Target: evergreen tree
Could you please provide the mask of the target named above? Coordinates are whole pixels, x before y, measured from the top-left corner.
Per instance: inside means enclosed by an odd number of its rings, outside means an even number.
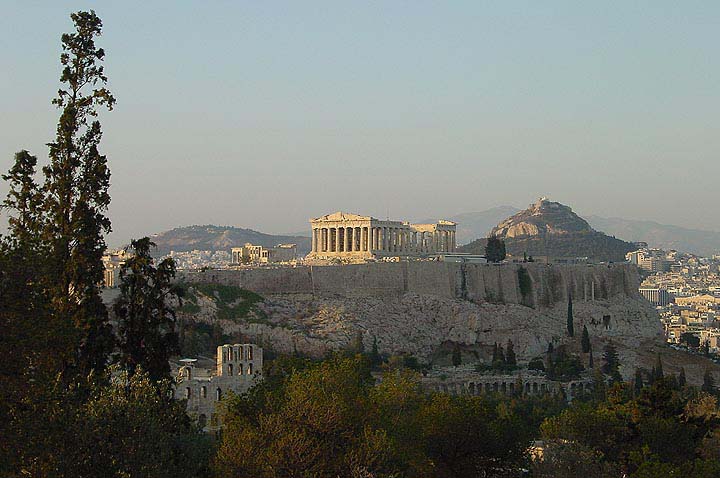
[[[49,246],[48,260],[50,272],[46,286],[58,320],[67,320],[73,326],[78,345],[73,366],[80,372],[103,368],[112,347],[112,332],[108,323],[107,310],[101,299],[98,285],[103,281],[104,269],[102,259],[106,246],[104,238],[111,229],[109,218],[105,214],[111,199],[108,193],[110,175],[106,157],[98,152],[102,133],[100,123],[97,119],[98,107],[104,106],[111,110],[115,102],[114,96],[104,87],[107,81],[102,64],[105,55],[104,50],[96,46],[94,38],[101,34],[102,23],[94,11],[73,13],[71,18],[76,28],[75,32],[61,35],[63,52],[59,58],[63,67],[60,80],[63,84],[52,103],[62,110],[58,124],[56,138],[49,145],[50,163],[43,168],[44,180],[41,209],[44,216],[40,238]]]
[[[582,333],[581,342],[582,352],[585,353],[589,353],[591,345],[588,331],[586,326],[584,324]]]
[[[715,393],[715,385],[714,378],[710,370],[706,368],[703,378],[703,384],[701,390],[707,393]]]
[[[132,255],[121,268],[120,295],[113,307],[118,320],[118,334],[119,362],[131,375],[135,373],[136,367],[140,367],[147,372],[152,380],[157,381],[170,377],[169,359],[171,355],[179,353],[178,338],[175,328],[176,316],[172,304],[180,299],[181,289],[172,284],[176,273],[174,260],[168,257],[155,266],[149,250],[156,245],[147,237],[131,242]]]
[[[36,243],[40,228],[41,211],[40,207],[42,196],[34,177],[36,173],[37,158],[24,149],[15,154],[13,167],[1,178],[8,183],[9,191],[7,197],[0,206],[0,208],[9,212],[8,223],[9,238],[13,241],[15,246],[28,246]]]
[[[569,337],[574,337],[574,324],[572,299],[572,295],[568,293],[568,298],[567,321],[567,331]]]
[[[485,255],[487,262],[496,263],[502,262],[506,257],[506,247],[504,241],[503,241],[494,235],[492,235],[487,239],[487,243],[485,247]]]
[[[680,387],[684,387],[686,384],[686,377],[684,367],[681,367],[681,369],[678,378],[678,383]]]
[[[493,365],[497,363],[499,359],[498,346],[497,342],[494,342],[492,354],[492,358],[491,362]]]
[[[604,363],[601,369],[603,373],[607,374],[611,377],[613,381],[621,381],[622,378],[619,372],[619,356],[616,348],[611,344],[609,344],[604,347],[603,355],[603,359]]]
[[[458,366],[462,363],[462,359],[460,350],[459,346],[456,345],[454,349],[453,348],[452,358],[452,362],[453,366],[457,367]]]
[[[594,367],[594,362],[592,348],[590,348],[589,353],[588,368],[593,369]]]
[[[548,344],[547,353],[548,355],[552,355],[554,352],[554,346],[552,342],[549,342]]]
[[[363,335],[362,331],[358,330],[355,335],[351,348],[353,353],[362,354],[365,352],[365,348],[363,339]]]
[[[641,369],[636,369],[634,383],[634,391],[636,396],[639,396],[640,392],[641,392],[644,385],[643,382],[642,374],[640,370]]]
[[[710,354],[710,345],[709,340],[706,339],[702,344],[702,352],[704,356],[708,357]]]
[[[509,339],[506,346],[505,359],[505,364],[510,368],[515,368],[517,364],[513,346],[513,342]]]
[[[656,365],[654,366],[655,374],[655,380],[659,380],[664,378],[664,374],[662,362],[660,354],[658,354],[656,362]]]
[[[373,367],[378,367],[382,362],[382,358],[379,352],[378,348],[377,337],[373,335],[373,341],[371,350],[370,355],[370,360]]]

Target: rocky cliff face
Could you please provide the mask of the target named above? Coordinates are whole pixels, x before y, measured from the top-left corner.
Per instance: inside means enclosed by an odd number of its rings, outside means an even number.
[[[425,361],[442,361],[452,347],[458,346],[479,359],[489,359],[493,344],[513,340],[519,360],[526,361],[544,352],[550,342],[575,347],[584,324],[596,344],[596,361],[600,356],[603,342],[611,341],[619,347],[628,364],[634,364],[637,352],[645,342],[659,343],[661,328],[656,312],[637,292],[638,278],[636,269],[626,265],[582,266],[556,266],[541,264],[465,265],[436,262],[407,263],[205,272],[183,276],[189,284],[218,284],[252,290],[265,297],[253,313],[242,319],[226,318],[220,322],[227,333],[237,332],[281,352],[290,353],[296,350],[319,357],[328,350],[345,348],[360,331],[368,348],[375,338],[381,352],[392,354],[409,353]],[[200,308],[184,319],[213,322],[219,319],[212,301],[199,301]],[[568,295],[573,296],[576,338],[568,339],[566,328]]]
[[[490,233],[504,240],[509,254],[516,256],[527,255],[557,257],[588,257],[595,262],[623,261],[626,253],[634,249],[633,244],[606,235],[593,229],[586,221],[573,212],[570,207],[543,198],[521,211],[499,223]],[[485,241],[481,239],[462,248],[466,252],[483,253]]]

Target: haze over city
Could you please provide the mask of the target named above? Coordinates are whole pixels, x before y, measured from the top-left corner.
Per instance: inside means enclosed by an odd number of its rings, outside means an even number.
[[[275,233],[308,230],[307,218],[342,210],[381,217],[421,219],[481,210],[507,204],[523,208],[543,194],[573,207],[578,213],[652,220],[694,228],[719,230],[720,212],[717,208],[720,142],[716,119],[720,104],[720,68],[715,58],[720,7],[716,2],[649,2],[580,4],[573,2],[454,3],[396,2],[43,2],[4,1],[0,25],[2,71],[0,85],[4,114],[0,122],[0,170],[9,169],[14,152],[24,147],[44,160],[59,112],[49,103],[57,89],[59,36],[71,27],[67,11],[94,8],[105,24],[102,45],[107,52],[106,71],[118,103],[112,114],[100,113],[105,134],[102,146],[112,172],[111,246],[139,236],[186,224],[229,224]],[[3,181],[0,196],[8,193]]]

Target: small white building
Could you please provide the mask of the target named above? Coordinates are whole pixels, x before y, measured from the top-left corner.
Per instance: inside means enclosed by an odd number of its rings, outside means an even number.
[[[196,366],[196,359],[183,359],[178,370],[174,394],[174,398],[180,400],[187,400],[187,410],[189,415],[197,419],[200,426],[206,431],[212,431],[221,428],[221,423],[216,408],[217,404],[230,392],[241,394],[247,391],[262,379],[263,349],[255,344],[228,344],[217,347],[216,367],[212,369],[203,369]]]

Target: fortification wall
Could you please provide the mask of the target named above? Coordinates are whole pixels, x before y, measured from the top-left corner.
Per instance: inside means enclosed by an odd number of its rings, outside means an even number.
[[[379,297],[396,296],[406,293],[437,296],[448,299],[464,299],[475,303],[518,304],[536,308],[552,308],[556,303],[567,302],[569,292],[575,301],[610,299],[617,297],[638,298],[639,277],[636,267],[626,264],[592,265],[552,265],[535,263],[494,265],[435,262],[399,262],[330,266],[307,266],[291,268],[265,268],[184,273],[181,277],[190,282],[210,282],[238,286],[264,295],[285,294],[311,294],[319,296],[364,297]],[[521,275],[529,277],[529,286],[521,287]]]

